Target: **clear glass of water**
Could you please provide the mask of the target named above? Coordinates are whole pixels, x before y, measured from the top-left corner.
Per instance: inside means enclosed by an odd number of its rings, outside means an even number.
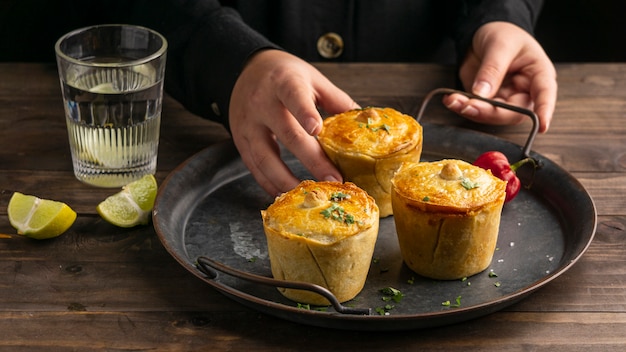
[[[65,35],[58,40],[55,46],[73,166],[75,176],[82,182],[99,187],[120,187],[144,176],[156,172],[167,45],[166,39],[160,34],[148,28],[133,25],[107,24],[78,29]]]

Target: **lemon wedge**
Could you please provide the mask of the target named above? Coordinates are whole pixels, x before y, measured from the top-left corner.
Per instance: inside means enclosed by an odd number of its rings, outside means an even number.
[[[74,222],[77,216],[76,212],[70,208],[67,204],[53,200],[41,199],[35,196],[14,192],[9,202],[8,209],[8,215],[11,225],[17,230],[18,234],[37,239],[46,239],[56,237],[67,231]]]
[[[130,183],[123,187],[121,191],[108,197],[97,206],[97,211],[103,219],[112,224],[119,227],[130,227],[148,224],[157,193],[157,182],[153,175],[146,175],[140,179]]]

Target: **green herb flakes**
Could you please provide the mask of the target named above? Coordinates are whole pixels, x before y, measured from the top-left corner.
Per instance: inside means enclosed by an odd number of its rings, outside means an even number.
[[[387,131],[385,132],[390,133],[390,127],[386,124],[384,124],[378,127],[370,127],[370,129],[374,132],[378,132],[376,131],[382,130]]]
[[[389,315],[389,311],[391,311],[394,307],[393,305],[387,304],[387,305],[380,307],[375,308],[375,311],[380,315]]]
[[[479,186],[478,182],[474,182],[469,179],[465,177],[464,177],[462,178],[461,179],[461,184],[465,189],[470,190],[479,187]]]
[[[355,223],[354,215],[346,213],[344,209],[337,203],[332,203],[331,206],[325,209],[320,212],[325,218],[335,220],[349,225]]]
[[[350,195],[342,192],[336,192],[331,194],[330,199],[331,201],[338,202],[345,199],[349,199],[350,197]]]
[[[379,291],[385,295],[382,299],[384,301],[388,301],[392,300],[397,303],[401,301],[404,296],[401,291],[392,287],[387,287],[382,289]]]
[[[449,300],[442,302],[442,306],[453,308],[457,308],[461,307],[461,296],[457,296],[455,300],[455,303],[451,303]]]

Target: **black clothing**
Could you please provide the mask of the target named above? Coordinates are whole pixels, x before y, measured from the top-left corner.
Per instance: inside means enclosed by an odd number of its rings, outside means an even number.
[[[227,124],[228,105],[232,89],[242,67],[250,55],[263,48],[281,48],[309,61],[328,61],[317,50],[318,37],[329,32],[337,33],[345,41],[342,55],[330,61],[407,62],[412,61],[454,63],[466,53],[475,30],[485,23],[492,21],[505,21],[513,23],[531,33],[542,5],[542,0],[303,0],[234,0],[221,2],[213,0],[47,0],[0,0],[0,61],[54,61],[54,43],[63,34],[77,28],[99,23],[127,23],[147,26],[161,32],[168,40],[169,46],[165,85],[167,91],[188,109],[196,114]]]

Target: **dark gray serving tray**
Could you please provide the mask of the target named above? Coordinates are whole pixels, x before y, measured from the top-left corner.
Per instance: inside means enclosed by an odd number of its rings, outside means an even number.
[[[564,273],[583,255],[593,238],[596,227],[596,210],[591,197],[575,178],[553,162],[536,153],[529,154],[542,165],[534,174],[522,167],[519,174],[524,183],[532,182],[531,189],[523,189],[515,200],[506,204],[503,210],[498,245],[492,263],[487,270],[464,280],[440,281],[419,277],[402,263],[392,217],[382,219],[373,262],[364,288],[355,299],[344,304],[351,307],[371,308],[372,315],[340,314],[331,307],[304,309],[281,295],[275,287],[259,284],[222,273],[214,277],[198,269],[198,257],[205,257],[241,271],[271,278],[265,237],[260,214],[273,200],[256,183],[240,159],[231,140],[207,148],[177,167],[160,186],[153,214],[154,225],[159,238],[169,253],[186,269],[227,296],[253,309],[298,323],[339,329],[383,331],[415,329],[456,323],[492,313],[520,300]],[[471,161],[486,150],[500,150],[513,161],[521,159],[521,146],[487,134],[453,127],[424,123],[424,142],[422,160],[453,158]],[[380,290],[390,286],[401,291],[404,296],[399,302],[384,302]],[[297,160],[288,156],[284,159],[297,175],[307,179],[308,174]],[[375,310],[388,304],[394,307],[382,316]],[[443,302],[450,301],[453,306],[460,296],[460,307],[444,306]],[[489,275],[490,270],[498,276]]]

